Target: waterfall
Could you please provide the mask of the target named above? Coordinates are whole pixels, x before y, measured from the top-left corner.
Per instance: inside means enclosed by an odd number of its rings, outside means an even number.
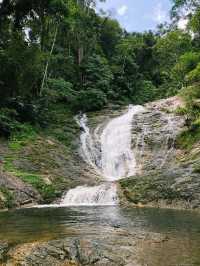
[[[135,174],[136,168],[136,163],[135,158],[133,152],[131,148],[131,132],[133,116],[144,109],[142,106],[130,106],[128,112],[121,116],[114,119],[110,121],[103,131],[101,138],[101,146],[102,154],[101,163],[102,173],[104,177],[108,180],[113,181],[120,179],[124,177],[128,177]]]
[[[116,184],[111,184],[107,183],[99,186],[90,187],[84,186],[80,186],[74,189],[69,190],[66,196],[61,204],[65,206],[97,206],[99,205],[104,206],[115,205],[118,203],[117,194],[117,188]]]
[[[135,174],[136,170],[136,162],[131,146],[131,132],[134,115],[144,110],[143,106],[129,106],[128,111],[122,115],[109,121],[108,123],[104,128],[102,132],[99,130],[100,126],[97,127],[92,135],[87,124],[87,117],[85,114],[75,118],[82,131],[80,138],[81,149],[81,154],[86,163],[88,163],[97,173],[103,177],[104,183],[101,185],[92,187],[82,186],[69,190],[60,205],[69,206],[78,206],[115,205],[118,203],[117,192],[117,186],[114,182],[122,178],[128,177]]]

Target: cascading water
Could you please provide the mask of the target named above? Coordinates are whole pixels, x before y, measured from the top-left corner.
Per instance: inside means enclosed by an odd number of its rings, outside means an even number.
[[[96,206],[100,205],[104,206],[115,205],[118,203],[117,194],[117,188],[115,184],[111,184],[107,183],[109,184],[103,184],[99,186],[89,187],[85,186],[81,186],[74,189],[69,190],[69,191],[64,199],[62,203],[62,205],[67,206],[76,206],[74,205],[83,206]]]
[[[135,158],[133,152],[131,148],[131,128],[132,120],[134,115],[143,110],[143,106],[130,106],[128,112],[121,116],[112,120],[105,128],[101,136],[101,146],[102,154],[101,163],[102,173],[105,178],[110,181],[114,181],[124,177],[128,177],[135,174],[136,168],[136,163]]]
[[[82,115],[80,118],[76,118],[79,125],[82,130],[82,133],[80,138],[81,146],[81,152],[84,160],[99,174],[104,177],[104,184],[92,187],[81,186],[74,189],[69,190],[62,202],[61,205],[68,206],[78,206],[111,205],[115,205],[118,203],[117,194],[117,185],[113,182],[118,180],[135,174],[136,170],[136,162],[131,146],[131,137],[132,121],[134,116],[145,109],[141,106],[129,106],[128,111],[123,115],[113,119],[107,124],[101,133],[100,132],[99,127],[95,130],[93,136],[90,132],[90,130],[87,124],[87,119],[86,115]]]

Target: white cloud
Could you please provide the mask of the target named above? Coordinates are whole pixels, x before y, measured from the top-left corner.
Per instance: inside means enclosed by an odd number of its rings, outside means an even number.
[[[123,16],[127,13],[128,7],[125,5],[120,6],[117,10],[117,14],[120,16]]]
[[[186,18],[181,18],[178,22],[178,28],[182,30],[186,30],[188,22],[188,19]]]
[[[160,23],[164,22],[168,19],[168,15],[167,11],[163,8],[163,6],[161,2],[159,2],[156,6],[153,12],[153,14],[152,18],[155,22]]]

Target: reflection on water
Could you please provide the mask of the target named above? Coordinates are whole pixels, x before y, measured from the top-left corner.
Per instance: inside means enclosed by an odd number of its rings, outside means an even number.
[[[130,233],[150,232],[166,234],[170,240],[162,243],[144,243],[141,247],[141,251],[146,255],[142,257],[142,263],[154,266],[163,266],[183,265],[200,265],[200,214],[188,211],[167,210],[157,209],[139,209],[127,208],[125,209],[113,206],[114,207],[107,207],[59,208],[25,209],[0,213],[0,240],[16,243],[30,242],[35,240],[54,239],[68,236],[91,235],[106,234],[106,226],[125,228]]]

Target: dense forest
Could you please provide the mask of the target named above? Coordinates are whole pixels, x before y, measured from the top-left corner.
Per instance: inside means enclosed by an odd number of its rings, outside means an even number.
[[[104,14],[98,14],[95,9],[96,4],[94,0],[3,0],[0,4],[0,120],[1,134],[7,137],[11,135],[13,131],[20,130],[24,123],[30,123],[45,127],[49,122],[48,109],[51,104],[64,103],[69,110],[74,113],[81,111],[91,111],[98,110],[109,104],[142,103],[179,94],[183,96],[187,103],[186,109],[178,110],[188,116],[189,127],[198,131],[200,126],[200,105],[199,101],[200,95],[200,4],[199,0],[174,0],[171,12],[171,23],[158,26],[157,30],[142,33],[132,32],[126,32],[117,21]],[[187,17],[188,23],[186,30],[180,30],[177,25],[179,20],[183,16]]]

